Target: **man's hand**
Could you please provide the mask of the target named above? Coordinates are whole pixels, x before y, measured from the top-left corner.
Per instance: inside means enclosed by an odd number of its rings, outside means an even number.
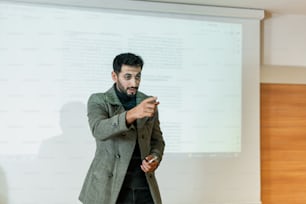
[[[141,168],[145,173],[152,172],[156,170],[159,164],[159,161],[157,157],[153,155],[148,155],[142,162]]]
[[[146,117],[152,117],[156,111],[159,104],[160,103],[156,101],[157,99],[157,97],[149,97],[141,102],[141,103],[132,109],[128,111],[127,112],[126,117],[126,121],[128,125],[133,123],[135,120],[140,119]]]

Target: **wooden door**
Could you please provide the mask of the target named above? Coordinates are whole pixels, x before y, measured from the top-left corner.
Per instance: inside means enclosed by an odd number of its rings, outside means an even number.
[[[262,200],[263,204],[306,204],[306,85],[271,84],[261,84],[261,190]]]

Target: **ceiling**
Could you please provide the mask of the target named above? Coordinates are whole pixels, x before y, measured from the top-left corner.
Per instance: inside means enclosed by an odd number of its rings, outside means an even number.
[[[174,3],[191,4],[201,5],[214,6],[233,7],[246,8],[257,9],[261,9],[265,10],[268,14],[283,14],[306,15],[306,1],[304,0],[151,0],[149,1],[168,2]]]

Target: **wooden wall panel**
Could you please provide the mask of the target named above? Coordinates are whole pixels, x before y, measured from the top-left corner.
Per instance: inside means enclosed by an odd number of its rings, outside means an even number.
[[[261,190],[262,200],[263,204],[306,204],[306,85],[267,84],[261,84]]]

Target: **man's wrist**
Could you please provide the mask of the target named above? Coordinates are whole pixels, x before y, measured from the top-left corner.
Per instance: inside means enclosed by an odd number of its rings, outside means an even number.
[[[126,121],[127,125],[129,125],[133,123],[136,119],[136,117],[134,117],[133,109],[132,109],[128,111],[127,110],[126,117]]]

